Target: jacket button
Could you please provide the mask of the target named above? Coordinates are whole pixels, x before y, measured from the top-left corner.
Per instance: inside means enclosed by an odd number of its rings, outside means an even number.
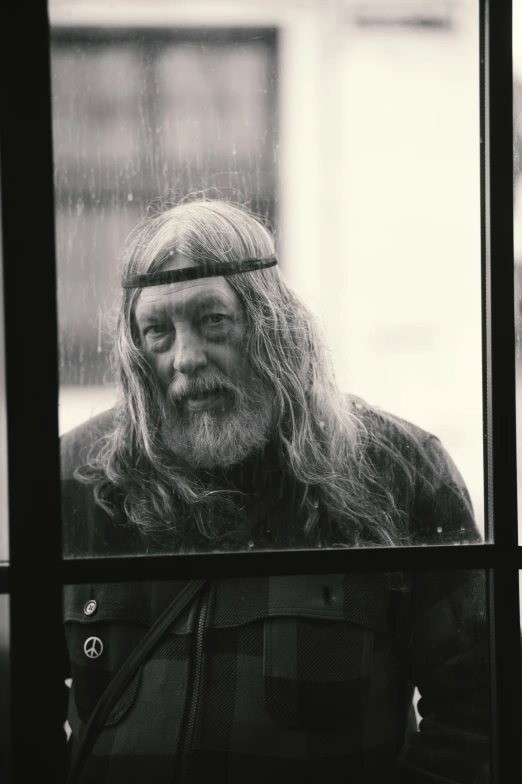
[[[85,604],[84,609],[84,614],[88,616],[93,615],[95,612],[97,608],[97,604],[96,600],[90,600]]]

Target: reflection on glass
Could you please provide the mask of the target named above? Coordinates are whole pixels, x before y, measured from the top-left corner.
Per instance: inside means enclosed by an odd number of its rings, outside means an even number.
[[[211,765],[216,781],[298,780],[306,772],[306,781],[345,781],[347,769],[356,781],[384,781],[441,777],[449,781],[488,781],[489,703],[488,641],[483,572],[456,571],[439,573],[330,575],[225,579],[209,582],[177,616],[171,608],[169,629],[128,674],[128,687],[117,696],[84,764],[82,782],[96,781],[100,769],[106,770],[107,782],[144,781],[152,768],[158,784],[171,781],[173,774],[183,772],[187,781],[201,781]],[[66,586],[64,613],[72,682],[69,718],[73,761],[85,726],[105,686],[162,612],[167,611],[185,585],[182,580],[163,583]],[[413,704],[414,687],[420,691],[417,721]]]
[[[266,13],[262,26],[254,31],[244,10],[233,19],[216,3],[213,26],[199,28],[171,4],[154,6],[156,28],[130,26],[148,18],[146,5],[137,2],[132,24],[123,7],[105,11],[107,24],[92,10],[77,11],[67,2],[51,3],[61,370],[61,429],[63,434],[91,417],[90,424],[63,438],[66,555],[323,546],[368,546],[477,541],[483,529],[478,128],[477,4],[462,4],[458,19],[449,8],[428,27],[399,17],[374,25],[367,11],[348,12],[345,3],[311,3],[305,16],[290,1]],[[237,274],[121,291],[121,275],[270,256],[277,252],[280,266]],[[108,361],[119,315],[115,368]],[[124,242],[151,202],[146,223]],[[248,206],[260,223],[228,205]],[[209,289],[222,300],[209,303]],[[123,394],[115,411],[118,382]]]

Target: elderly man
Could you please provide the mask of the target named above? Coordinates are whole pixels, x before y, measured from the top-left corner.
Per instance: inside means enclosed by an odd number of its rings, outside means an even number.
[[[116,354],[122,394],[115,409],[77,428],[62,439],[64,537],[68,556],[312,547],[350,547],[479,542],[468,495],[456,468],[436,438],[355,398],[340,395],[315,321],[279,274],[271,233],[247,211],[219,201],[189,201],[144,219],[130,238],[123,273],[123,296],[117,329]],[[101,783],[242,782],[470,782],[487,781],[489,715],[483,573],[455,571],[446,573],[322,575],[209,581],[175,616],[117,696],[85,751],[86,728],[103,693],[157,621],[187,588],[183,581],[67,587],[65,594],[65,622],[72,683],[68,717],[72,733],[68,746],[73,765],[83,741],[83,762],[73,770],[75,781]],[[419,687],[421,723],[417,728],[412,702],[414,686]]]

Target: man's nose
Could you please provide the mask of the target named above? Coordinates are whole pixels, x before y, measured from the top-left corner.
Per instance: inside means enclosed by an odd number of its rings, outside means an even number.
[[[177,334],[174,345],[174,350],[173,367],[175,371],[185,375],[189,375],[193,374],[206,366],[208,362],[207,355],[202,340],[192,333],[183,331]]]

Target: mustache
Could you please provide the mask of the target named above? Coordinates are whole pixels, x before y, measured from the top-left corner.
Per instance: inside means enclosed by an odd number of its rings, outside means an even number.
[[[219,391],[223,391],[238,395],[242,393],[242,388],[230,379],[217,373],[213,373],[208,375],[191,378],[183,377],[174,380],[167,389],[167,401],[172,404],[180,404],[185,398],[197,395]]]

